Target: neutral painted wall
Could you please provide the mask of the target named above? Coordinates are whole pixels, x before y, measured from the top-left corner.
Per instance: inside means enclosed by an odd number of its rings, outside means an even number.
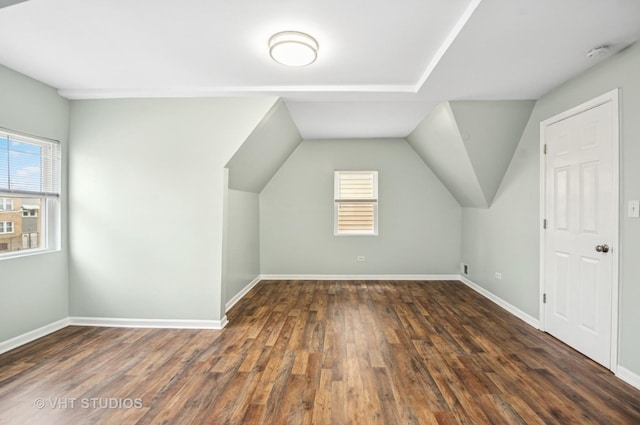
[[[487,207],[491,204],[512,158],[518,142],[528,121],[535,103],[533,100],[520,100],[494,101],[455,101],[449,102],[461,137],[464,143],[465,149],[481,188]]]
[[[69,102],[60,97],[54,89],[4,67],[0,65],[0,126],[6,128],[61,141],[63,155],[62,168],[62,250],[57,252],[0,260],[0,342],[4,341],[64,318],[68,316],[68,267],[66,174],[67,176],[67,140],[69,113]]]
[[[233,156],[227,165],[229,172],[229,188],[242,191],[259,193],[302,140],[297,128],[290,115],[286,105],[283,101],[278,101],[266,115]]]
[[[486,207],[490,206],[510,162],[520,137],[528,120],[535,102],[531,100],[517,100],[493,101],[457,101],[443,102],[430,112],[407,137],[408,142],[463,207]]]
[[[500,297],[534,317],[538,317],[539,293],[539,122],[618,87],[621,87],[620,113],[621,158],[620,311],[620,339],[619,364],[640,375],[640,270],[640,220],[625,217],[627,200],[640,199],[640,106],[640,44],[637,43],[544,96],[537,102],[503,182],[490,209],[463,209],[462,260],[470,265],[471,279]],[[498,281],[493,277],[496,270],[502,273],[502,280]]]
[[[226,265],[225,303],[229,301],[240,292],[260,274],[259,216],[259,197],[257,193],[233,190],[228,190],[227,207],[228,220],[227,224]]]
[[[353,139],[348,140],[323,140],[303,141],[278,171],[260,194],[260,215],[261,273],[266,274],[348,274],[352,275],[373,274],[444,274],[459,273],[461,207],[404,139]],[[379,170],[379,236],[333,236],[333,195],[334,170],[342,169]],[[366,262],[356,262],[357,256],[365,256]]]
[[[443,102],[434,109],[414,130],[407,138],[408,142],[428,166],[438,177],[462,206],[481,206],[486,207],[488,204],[484,196],[483,191],[468,154],[467,149],[462,138],[449,102]]]
[[[71,251],[70,274],[70,311],[72,316],[169,319],[219,320],[225,315],[222,282],[223,196],[226,185],[224,166],[277,99],[244,97],[234,99],[224,98],[73,101],[71,106],[70,145],[70,237]]]

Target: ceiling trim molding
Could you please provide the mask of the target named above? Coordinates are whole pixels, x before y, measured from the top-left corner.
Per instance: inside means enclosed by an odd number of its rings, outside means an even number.
[[[179,97],[200,97],[242,95],[279,95],[283,93],[294,93],[298,94],[309,93],[393,93],[416,94],[415,86],[409,85],[315,85],[313,86],[255,86],[209,87],[158,88],[142,89],[127,88],[111,89],[59,89],[57,94],[68,99],[103,99],[126,98],[156,98]]]
[[[413,90],[417,93],[420,90],[451,46],[466,24],[482,1],[483,0],[473,0],[460,17],[441,45],[432,58],[424,72]]]

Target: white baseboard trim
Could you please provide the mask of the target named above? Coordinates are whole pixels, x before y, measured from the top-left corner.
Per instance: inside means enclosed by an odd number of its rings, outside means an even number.
[[[464,276],[458,276],[459,280],[472,289],[485,297],[506,310],[526,323],[540,330],[540,321],[537,319],[531,316],[514,306],[470,280]]]
[[[5,341],[0,342],[0,354],[7,352],[42,337],[71,325],[80,326],[115,327],[140,328],[162,328],[185,329],[210,329],[219,330],[224,328],[228,324],[228,320],[225,314],[221,320],[179,320],[145,319],[107,318],[83,317],[68,317],[15,337]]]
[[[310,275],[293,275],[285,274],[281,275],[273,274],[260,275],[260,280],[393,280],[407,281],[426,280],[442,280],[446,281],[451,280],[459,280],[459,275],[416,275],[412,274],[402,275]]]
[[[17,336],[6,341],[0,342],[0,354],[4,353],[35,340],[66,327],[69,325],[69,318],[65,318],[49,324],[36,329]]]
[[[192,320],[170,319],[142,319],[120,318],[90,317],[70,317],[68,325],[83,326],[112,327],[141,328],[162,328],[185,329],[223,329],[228,322],[226,315],[220,320]]]
[[[229,322],[227,317],[226,314],[225,314],[220,321],[216,321],[219,322],[219,327],[215,328],[218,329],[220,329],[218,330],[224,329]]]
[[[225,313],[227,312],[239,301],[254,287],[260,282],[262,278],[261,276],[258,276],[254,279],[237,294],[230,300],[225,304]]]
[[[633,372],[619,365],[617,367],[616,376],[620,379],[633,386],[638,389],[640,389],[640,375],[636,374]]]

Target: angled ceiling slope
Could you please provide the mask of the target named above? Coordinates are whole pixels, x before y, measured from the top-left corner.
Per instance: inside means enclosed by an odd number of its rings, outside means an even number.
[[[26,1],[27,0],[0,0],[0,8],[8,7],[9,6]]]
[[[289,113],[287,106],[280,100],[275,103],[226,165],[229,170],[229,188],[232,189],[256,193],[260,193],[265,186],[302,140],[301,136]]]
[[[466,101],[444,102],[434,109],[406,139],[427,165],[431,168],[460,204],[464,207],[486,208],[490,206],[500,185],[532,111],[535,101],[527,100],[514,101]]]

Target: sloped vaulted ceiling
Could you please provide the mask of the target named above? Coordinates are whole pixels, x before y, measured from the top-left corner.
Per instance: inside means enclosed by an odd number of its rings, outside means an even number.
[[[407,138],[409,143],[449,190],[462,207],[486,208],[491,205],[532,111],[535,101],[525,100],[519,101],[455,101],[441,103],[427,116]]]
[[[441,103],[425,118],[407,138],[408,142],[445,185],[462,207],[486,208],[490,206],[500,185],[535,104],[532,100],[502,101],[454,101]],[[256,127],[228,163],[230,189],[259,193],[301,142],[302,138],[284,101],[278,100]]]
[[[286,105],[281,101],[277,101],[226,165],[229,170],[229,188],[249,192],[260,193],[265,186],[302,140],[301,136],[289,113]]]
[[[27,0],[0,0],[0,8],[8,7],[9,6],[26,1]]]

